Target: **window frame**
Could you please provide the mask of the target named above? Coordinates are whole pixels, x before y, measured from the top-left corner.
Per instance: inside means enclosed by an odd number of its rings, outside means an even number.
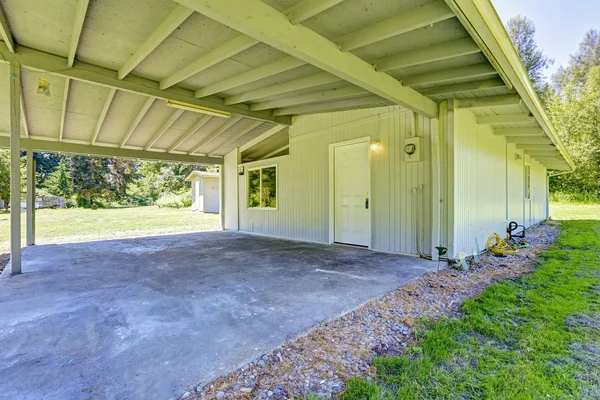
[[[529,163],[525,163],[524,174],[524,196],[525,200],[531,200],[531,164]]]
[[[277,211],[279,206],[279,183],[278,164],[270,164],[266,165],[249,168],[246,169],[246,184],[245,207],[248,210],[256,210]],[[275,168],[275,177],[276,207],[265,207],[261,206],[255,207],[249,207],[249,198],[250,192],[249,190],[250,172],[258,170],[260,171],[259,191],[260,195],[259,200],[259,204],[262,204],[262,195],[263,191],[262,188],[263,178],[262,169],[266,169],[269,168]]]

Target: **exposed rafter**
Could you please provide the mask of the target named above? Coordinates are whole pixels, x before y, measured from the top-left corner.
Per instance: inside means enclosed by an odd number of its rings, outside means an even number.
[[[507,143],[531,144],[548,144],[548,145],[552,143],[550,139],[547,137],[540,137],[520,136],[508,136],[506,137]]]
[[[180,145],[190,137],[203,126],[214,117],[209,115],[205,115],[199,119],[195,124],[180,136],[167,150],[168,153],[172,152]]]
[[[187,154],[175,154],[163,152],[126,149],[116,148],[108,146],[104,146],[99,143],[97,145],[81,144],[64,142],[60,143],[52,141],[32,139],[20,139],[21,148],[26,150],[56,152],[107,157],[114,157],[143,160],[153,160],[194,164],[223,165],[223,158],[216,157],[185,155]],[[10,138],[0,136],[0,147],[9,147]]]
[[[209,152],[208,156],[213,156],[217,153],[233,143],[248,133],[262,125],[262,121],[254,121],[234,135],[227,139]]]
[[[493,96],[455,100],[455,108],[462,108],[466,109],[479,108],[485,108],[502,106],[517,105],[521,105],[521,99],[519,95],[501,95],[499,96]]]
[[[9,54],[4,43],[0,41],[0,51],[5,57],[0,62],[19,62],[24,69],[44,71],[54,75],[103,86],[133,93],[165,100],[168,99],[227,112],[254,119],[290,125],[292,120],[287,117],[275,117],[269,112],[254,112],[249,110],[249,106],[245,105],[230,106],[223,104],[221,99],[215,98],[198,99],[194,97],[193,91],[178,87],[174,87],[167,90],[160,90],[158,82],[139,77],[129,76],[122,80],[118,80],[116,72],[108,69],[79,61],[71,68],[65,68],[67,59],[25,47],[17,46],[17,54]]]
[[[346,87],[337,89],[332,89],[315,93],[312,93],[259,103],[250,106],[252,110],[261,110],[286,107],[303,104],[309,104],[342,99],[359,97],[363,97],[369,94],[366,90],[355,86]]]
[[[257,144],[262,142],[267,139],[284,129],[287,126],[281,125],[276,125],[259,136],[246,143],[239,148],[240,153],[241,153],[251,148]]]
[[[494,135],[505,136],[545,136],[545,133],[542,128],[534,127],[530,128],[519,128],[499,129],[495,129],[493,132]]]
[[[505,114],[501,115],[477,116],[477,124],[501,124],[524,123],[535,123],[536,121],[534,117],[527,114]]]
[[[298,24],[342,2],[344,0],[301,0],[285,12],[286,15],[292,24]]]
[[[96,142],[99,134],[111,105],[117,90],[115,88],[111,88],[106,99],[102,110],[100,114],[97,122],[95,128],[94,133],[90,142],[91,145],[94,145]]]
[[[336,109],[375,104],[387,101],[377,96],[367,96],[354,99],[347,99],[334,101],[330,102],[310,104],[283,108],[274,110],[274,115],[297,115],[315,113],[323,112]]]
[[[63,140],[64,135],[64,131],[67,113],[68,102],[68,98],[70,85],[70,79],[67,78],[65,81],[65,85],[63,95],[61,112],[61,116],[59,130],[59,143]]]
[[[554,145],[550,145],[530,144],[518,144],[517,143],[516,148],[520,150],[556,150],[556,148]]]
[[[339,46],[313,31],[301,25],[297,25],[290,29],[290,22],[286,16],[260,0],[233,0],[225,2],[221,0],[175,0],[215,20],[269,45],[294,57],[341,78],[376,95],[429,117],[435,117],[437,113],[437,104],[412,89],[406,87],[389,75],[375,71],[373,66],[351,53],[340,51]]]
[[[453,13],[443,1],[439,0],[438,1],[425,5],[370,25],[362,29],[357,30],[335,40],[342,50],[347,51],[361,47],[396,36],[455,17]]]
[[[215,130],[208,135],[204,138],[195,146],[188,152],[189,156],[193,154],[201,148],[211,142],[234,125],[241,120],[241,117],[232,117],[229,119]]]
[[[14,53],[15,51],[15,46],[8,21],[6,15],[3,10],[0,3],[0,35],[4,41],[6,45],[9,52]]]
[[[236,87],[244,85],[280,73],[296,68],[306,64],[305,62],[294,57],[288,56],[265,65],[248,71],[227,79],[222,80],[216,83],[197,90],[194,95],[198,98],[201,98]]]
[[[165,89],[174,85],[222,61],[257,44],[258,40],[249,37],[245,35],[241,35],[214,49],[198,58],[197,60],[173,73],[160,81],[160,88]]]
[[[559,154],[558,150],[526,150],[525,153],[534,156],[542,156],[547,155],[551,156],[555,155],[559,155]]]
[[[285,93],[292,92],[297,90],[306,89],[323,85],[342,81],[342,79],[327,72],[320,72],[309,76],[278,84],[258,89],[241,94],[232,96],[225,98],[224,104],[228,105],[232,104],[236,104],[248,101],[270,97]]]
[[[73,66],[82,30],[89,4],[89,0],[77,0],[77,8],[74,21],[69,47],[68,58],[68,66],[71,67]]]
[[[155,133],[152,137],[147,143],[144,147],[144,150],[149,150],[156,142],[181,116],[184,112],[184,110],[179,109],[172,113],[172,114],[165,122]]]
[[[489,79],[452,84],[422,89],[416,89],[422,94],[426,96],[447,95],[451,94],[476,90],[482,90],[500,88],[506,87],[505,83],[499,78],[492,78],[494,79]]]
[[[290,145],[288,144],[287,144],[268,153],[260,157],[260,159],[267,159],[283,152],[284,151],[289,149]]]
[[[438,61],[479,53],[481,50],[470,37],[460,39],[421,48],[381,58],[373,61],[377,69],[381,71],[386,71],[418,65],[426,63]]]
[[[457,80],[471,80],[490,77],[498,74],[497,73],[493,66],[487,63],[473,65],[425,73],[409,76],[402,78],[402,82],[407,86],[441,84]]]
[[[22,119],[23,127],[25,133],[25,137],[28,138],[30,137],[30,133],[28,124],[26,111],[25,107],[24,98],[23,94],[20,97],[20,106]],[[23,91],[21,87],[21,93],[23,93]]]
[[[123,147],[127,142],[133,133],[152,105],[155,99],[151,97],[149,97],[144,104],[128,128],[124,136],[119,143],[119,147]]]
[[[118,72],[118,78],[122,79],[130,73],[134,69],[155,49],[178,27],[194,12],[194,11],[180,5],[177,5],[171,12],[148,37],[145,42],[140,45],[135,52],[123,65]]]

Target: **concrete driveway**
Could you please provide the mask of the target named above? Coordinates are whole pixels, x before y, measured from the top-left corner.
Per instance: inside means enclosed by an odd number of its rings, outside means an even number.
[[[189,234],[71,244],[38,246],[25,249],[23,256],[23,275],[11,278],[5,273],[0,281],[0,397],[14,399],[175,399],[189,388],[209,381],[240,366],[279,345],[287,338],[325,319],[350,310],[435,268],[434,263],[414,258],[343,247],[288,241],[230,232],[204,232]]]

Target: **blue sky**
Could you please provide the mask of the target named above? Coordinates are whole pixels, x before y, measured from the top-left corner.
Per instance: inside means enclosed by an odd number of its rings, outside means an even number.
[[[548,77],[555,72],[558,67],[568,63],[569,55],[575,52],[585,33],[591,29],[600,30],[600,0],[491,0],[504,24],[511,17],[520,14],[526,16],[534,21],[537,30],[536,35],[536,41],[546,54],[555,59],[555,64],[545,73]]]

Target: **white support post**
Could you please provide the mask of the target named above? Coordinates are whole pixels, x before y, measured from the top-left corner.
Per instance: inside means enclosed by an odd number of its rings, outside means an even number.
[[[35,178],[35,162],[33,158],[33,149],[27,149],[27,193],[26,216],[27,237],[26,242],[27,246],[31,246],[35,244]]]
[[[11,275],[16,275],[21,273],[21,246],[20,197],[20,135],[21,131],[20,127],[21,121],[20,111],[21,93],[20,70],[20,64],[16,63],[11,63],[10,68],[9,83],[10,87],[9,91],[10,113],[10,187],[10,236],[11,240],[10,249],[10,255]]]

